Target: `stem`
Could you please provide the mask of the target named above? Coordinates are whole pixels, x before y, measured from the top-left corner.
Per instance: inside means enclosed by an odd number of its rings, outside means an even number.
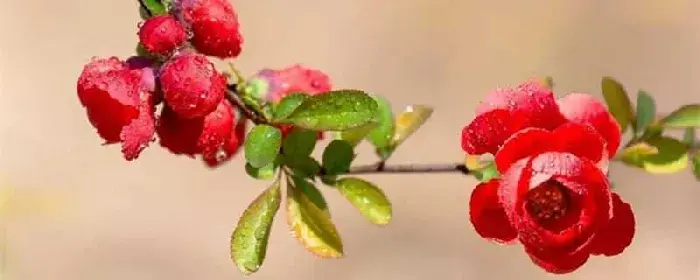
[[[363,165],[351,167],[349,171],[344,174],[380,174],[403,173],[461,173],[465,175],[469,175],[473,172],[467,168],[464,164],[458,163],[434,164],[404,164],[388,165],[383,162],[379,162],[371,165]]]
[[[256,124],[265,124],[269,123],[265,118],[261,116],[256,112],[252,110],[241,101],[238,95],[237,88],[237,84],[228,84],[228,91],[225,96],[226,99],[239,109],[244,116],[252,121]]]

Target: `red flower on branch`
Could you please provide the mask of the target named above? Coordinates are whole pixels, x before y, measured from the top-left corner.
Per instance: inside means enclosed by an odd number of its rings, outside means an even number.
[[[256,93],[268,101],[273,103],[277,103],[282,99],[290,94],[302,92],[310,95],[314,95],[330,91],[332,87],[329,77],[321,71],[313,69],[307,68],[299,64],[295,64],[279,70],[271,69],[264,69],[258,72],[253,78],[253,84],[256,85],[261,92]],[[282,131],[283,137],[291,133],[294,127],[291,125],[279,125],[278,128]],[[318,140],[323,139],[323,132],[318,132]]]
[[[566,273],[574,271],[585,263],[591,255],[617,255],[630,245],[635,231],[635,219],[630,206],[611,190],[606,175],[609,158],[615,154],[620,142],[620,128],[602,103],[586,94],[570,94],[557,102],[551,90],[535,82],[529,82],[514,89],[497,90],[489,95],[486,102],[479,107],[476,119],[464,128],[462,136],[462,148],[469,154],[494,153],[497,168],[502,174],[501,179],[479,184],[473,192],[470,201],[470,220],[481,237],[500,243],[520,242],[534,263],[552,273]]]
[[[141,68],[132,68],[126,63],[115,57],[108,58],[95,58],[85,66],[77,82],[77,92],[81,103],[86,109],[89,121],[96,128],[99,135],[104,139],[106,144],[121,143],[123,156],[128,160],[136,159],[144,148],[152,141],[155,130],[155,99],[153,93],[154,88],[149,86],[154,83],[148,80],[153,78],[152,69],[147,67]]]
[[[141,43],[148,52],[152,53],[167,56],[169,55],[184,43],[186,42],[187,38],[186,32],[184,28],[172,15],[160,15],[146,20],[141,26],[138,34]]]
[[[174,3],[174,12],[191,32],[193,36],[190,41],[197,51],[208,56],[213,56],[221,58],[235,58],[241,53],[243,40],[241,33],[237,15],[229,0],[176,0]]]

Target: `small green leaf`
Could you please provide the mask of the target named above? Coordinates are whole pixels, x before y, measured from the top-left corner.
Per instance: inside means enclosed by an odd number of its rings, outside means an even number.
[[[392,146],[397,147],[405,141],[409,137],[429,119],[433,112],[432,108],[422,105],[413,105],[407,106],[404,111],[396,117],[395,124],[395,132],[392,141]]]
[[[386,225],[392,220],[392,205],[382,190],[375,185],[362,179],[351,177],[347,177],[341,179],[336,182],[336,187],[345,198],[358,209],[363,216],[371,222],[378,225]]]
[[[692,162],[692,170],[694,175],[696,179],[700,181],[700,153],[695,153],[692,158],[691,160]]]
[[[295,187],[296,188],[300,189],[313,204],[320,209],[330,216],[329,208],[324,196],[316,186],[304,178],[297,176],[291,176]]]
[[[361,126],[366,124],[372,121],[377,111],[377,104],[372,97],[361,91],[357,90],[340,90],[320,94],[309,97],[290,114],[283,122],[290,123],[302,128],[318,131],[340,131]]]
[[[246,173],[250,176],[256,179],[264,180],[268,180],[274,178],[275,173],[277,166],[276,164],[272,163],[260,168],[257,168],[253,167],[248,163],[246,163],[245,168]]]
[[[609,110],[615,118],[620,126],[622,132],[625,132],[628,126],[633,123],[635,114],[632,107],[629,97],[623,86],[616,80],[610,77],[604,77],[602,80],[602,93]]]
[[[240,218],[231,238],[231,257],[240,271],[247,275],[254,273],[259,269],[265,258],[270,233],[274,218],[280,206],[281,202],[280,182],[277,179],[273,184],[253,201],[244,212]]]
[[[252,100],[255,100],[254,103],[258,103],[257,99],[258,100],[264,100],[269,90],[269,85],[268,81],[262,78],[254,77],[247,80],[243,86],[241,91],[243,95],[248,97]]]
[[[276,122],[282,121],[288,117],[310,96],[305,93],[299,92],[297,93],[293,93],[288,95],[283,98],[275,108],[273,120]]]
[[[327,214],[310,201],[306,194],[299,189],[292,186],[292,184],[288,184],[287,195],[287,221],[293,236],[310,252],[322,258],[339,258],[343,257],[343,246],[341,238],[335,226],[332,222]]]
[[[654,121],[656,114],[656,106],[653,97],[643,90],[639,90],[637,98],[637,108],[636,127],[635,131],[640,132],[644,132],[650,124]]]
[[[313,179],[319,173],[321,166],[314,158],[309,156],[301,157],[289,157],[285,155],[283,158],[283,161],[286,166],[290,167],[295,174],[299,176]]]
[[[378,105],[377,115],[376,118],[378,124],[376,128],[367,136],[367,140],[371,143],[377,148],[386,147],[391,145],[391,141],[393,137],[395,124],[394,123],[394,118],[392,110],[391,105],[387,100],[378,96],[374,96],[375,99]]]
[[[139,0],[142,5],[142,7],[146,8],[151,15],[152,16],[162,15],[167,13],[167,10],[165,5],[159,0]]]
[[[700,127],[700,104],[692,104],[688,105],[685,105],[676,110],[661,120],[660,123],[665,127]]]
[[[277,128],[267,125],[257,125],[252,128],[245,140],[245,157],[248,163],[255,168],[261,168],[273,162],[277,156],[281,145],[282,139],[281,133]]]
[[[675,139],[661,136],[655,138],[649,139],[645,142],[638,143],[623,150],[621,157],[623,161],[629,165],[640,167],[652,174],[668,174],[675,173],[687,167],[688,163],[688,149],[685,144]]]
[[[348,129],[343,131],[339,131],[333,132],[333,138],[347,141],[350,145],[354,147],[358,144],[373,130],[378,126],[378,122],[371,122],[359,127]]]
[[[325,149],[322,156],[322,166],[324,169],[326,175],[340,174],[348,171],[355,156],[354,154],[353,147],[347,142],[343,140],[332,140]]]
[[[695,128],[689,127],[684,130],[683,141],[685,143],[691,147],[695,144],[696,140],[696,135]]]
[[[315,147],[317,140],[317,132],[301,129],[295,129],[288,135],[287,135],[283,143],[282,149],[285,156],[292,157],[306,157],[312,153]]]
[[[480,169],[469,169],[473,172],[476,179],[482,182],[487,182],[493,179],[497,179],[500,178],[500,174],[497,168],[495,162],[494,164],[493,162]]]

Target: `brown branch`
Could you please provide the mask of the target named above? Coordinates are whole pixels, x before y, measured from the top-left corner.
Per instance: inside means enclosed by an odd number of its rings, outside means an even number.
[[[461,173],[465,175],[470,175],[471,171],[463,164],[458,163],[438,164],[404,164],[388,165],[383,162],[368,165],[352,166],[346,174],[379,174],[402,173]]]
[[[229,84],[227,94],[226,92],[225,98],[241,111],[244,116],[252,121],[256,124],[265,124],[269,122],[265,118],[261,116],[256,112],[252,110],[241,101],[237,93],[237,84]]]

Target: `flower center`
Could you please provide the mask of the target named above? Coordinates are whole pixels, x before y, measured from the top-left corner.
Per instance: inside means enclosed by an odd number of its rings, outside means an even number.
[[[569,207],[570,199],[565,188],[561,183],[554,181],[548,181],[528,192],[525,206],[530,215],[542,223],[547,223],[556,221],[565,216]]]

